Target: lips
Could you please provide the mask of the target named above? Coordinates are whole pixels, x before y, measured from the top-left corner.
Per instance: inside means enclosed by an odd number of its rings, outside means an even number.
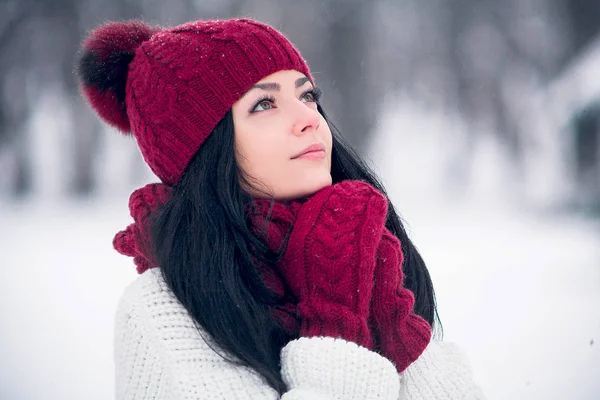
[[[320,143],[316,143],[309,146],[293,157],[291,159],[295,159],[308,154],[313,153],[317,154],[320,152],[324,152],[326,147],[322,144]]]

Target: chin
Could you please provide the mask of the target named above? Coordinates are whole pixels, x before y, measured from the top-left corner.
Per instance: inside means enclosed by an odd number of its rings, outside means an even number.
[[[332,184],[332,177],[328,174],[319,179],[314,179],[312,182],[308,183],[298,191],[296,198],[301,198],[308,197],[312,195],[322,189]]]
[[[320,190],[332,184],[332,177],[328,174],[323,174],[323,177],[312,177],[310,182],[305,181],[300,185],[276,197],[283,200],[297,200],[309,197]]]

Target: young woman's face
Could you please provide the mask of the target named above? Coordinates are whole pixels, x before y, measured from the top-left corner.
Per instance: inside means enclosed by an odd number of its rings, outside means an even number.
[[[308,78],[303,74],[294,70],[285,70],[272,74],[259,81],[232,106],[235,134],[236,159],[251,187],[243,187],[253,196],[259,198],[267,198],[271,196],[278,200],[291,200],[311,195],[322,188],[331,184],[331,159],[332,141],[331,132],[325,120],[317,110],[317,102],[318,94]]]

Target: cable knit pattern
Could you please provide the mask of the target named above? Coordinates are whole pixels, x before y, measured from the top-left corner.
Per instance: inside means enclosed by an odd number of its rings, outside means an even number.
[[[159,269],[155,268],[145,272],[128,286],[120,300],[116,316],[114,354],[115,360],[116,400],[150,399],[161,400],[206,399],[223,400],[240,399],[275,400],[279,396],[254,371],[229,364],[212,349],[218,349],[205,332],[196,328],[193,320],[166,285]],[[478,400],[484,398],[472,379],[471,373],[463,355],[455,345],[433,341],[417,361],[400,375],[386,358],[353,343],[331,338],[315,337],[293,340],[281,352],[282,375],[290,390],[282,396],[282,400],[384,399],[421,400],[452,399]]]
[[[414,297],[411,291],[403,286],[403,255],[399,240],[388,230],[384,228],[377,250],[369,322],[376,344],[376,350],[392,361],[400,373],[406,369],[425,349],[431,338],[431,330],[429,325],[423,318],[413,313]],[[302,203],[294,202],[285,204],[263,200],[255,200],[248,211],[253,230],[265,239],[268,246],[275,252],[282,251],[286,235],[290,233],[299,212],[303,207]],[[329,212],[341,220],[345,230],[339,230],[330,214],[327,218],[327,222],[320,225],[326,228],[321,234],[325,243],[335,241],[336,235],[343,238],[347,245],[357,238],[352,232],[362,229],[360,218],[351,219],[352,209],[359,214],[363,212],[366,202],[359,194],[354,201],[350,201],[350,211],[344,211],[339,203],[336,207],[340,210]],[[295,304],[286,303],[284,307],[279,308],[273,312],[289,333],[299,333],[299,328],[295,310]],[[341,246],[331,243],[334,252],[311,249],[305,250],[309,257],[314,258],[318,270],[327,271],[331,266],[323,268],[322,264],[335,257]],[[274,268],[267,268],[262,272],[266,282],[279,295],[284,296],[286,287]],[[356,256],[358,249],[368,249],[370,246],[351,246],[345,257]],[[299,266],[296,260],[289,265],[283,265],[278,268],[292,268],[293,279],[297,279],[299,275],[294,272]],[[332,286],[340,282],[330,282],[326,276],[327,293],[335,291]],[[355,292],[351,287],[347,287],[348,292],[341,293],[342,297]],[[367,184],[346,182],[351,188]],[[374,257],[373,251],[364,251],[362,256]],[[350,274],[345,274],[346,281],[351,278]],[[366,218],[373,224],[372,215]],[[362,343],[368,348],[370,343]]]
[[[379,350],[395,364],[399,372],[404,371],[412,362],[418,358],[427,346],[431,338],[431,329],[427,321],[412,312],[415,301],[413,293],[403,285],[404,274],[402,270],[403,260],[404,260],[400,242],[389,230],[384,229],[381,241],[377,251],[377,260],[375,272],[375,280],[371,305],[371,314],[377,339]]]
[[[287,249],[278,266],[284,278],[298,298],[298,312],[301,322],[300,335],[305,337],[318,336],[340,337],[371,349],[373,343],[368,322],[375,264],[375,254],[383,229],[387,212],[387,202],[384,196],[366,182],[347,180],[324,188],[311,196],[301,207],[291,233]]]

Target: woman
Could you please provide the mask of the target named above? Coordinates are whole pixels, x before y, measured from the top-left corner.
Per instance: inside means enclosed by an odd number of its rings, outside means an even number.
[[[118,307],[115,338],[116,398],[191,399],[362,399],[481,398],[459,350],[448,344],[430,340],[436,312],[432,283],[427,270],[378,180],[336,131],[319,104],[320,92],[303,57],[278,30],[248,18],[222,21],[196,21],[169,29],[153,28],[136,21],[110,23],[95,29],[83,43],[78,69],[84,96],[105,121],[124,132],[132,132],[147,164],[162,181],[134,191],[129,204],[134,223],[115,236],[114,247],[123,254],[134,257],[140,277],[127,288]]]

